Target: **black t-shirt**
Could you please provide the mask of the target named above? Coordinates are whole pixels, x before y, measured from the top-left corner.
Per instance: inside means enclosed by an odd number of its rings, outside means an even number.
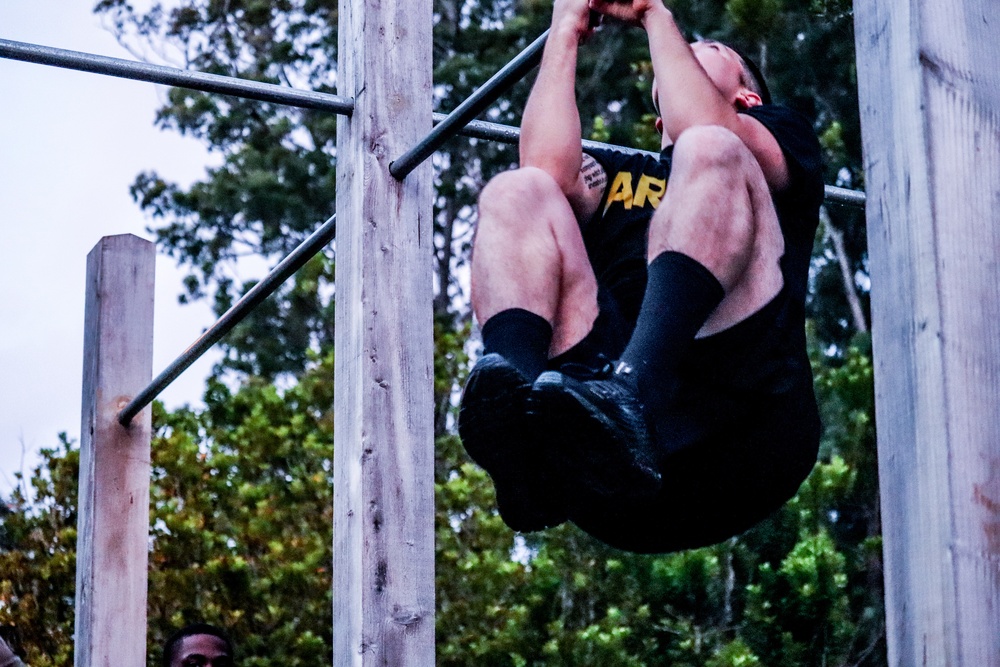
[[[592,218],[581,226],[584,242],[597,279],[615,298],[623,316],[632,324],[637,318],[646,283],[646,250],[649,223],[665,192],[671,166],[672,147],[667,147],[658,159],[647,154],[633,154],[607,149],[587,148],[586,152],[594,157],[607,172],[608,181],[601,206]],[[782,260],[782,270],[792,304],[804,304],[813,238],[818,224],[818,212],[824,196],[821,149],[811,125],[804,116],[785,107],[773,105],[752,107],[744,112],[761,122],[775,137],[784,154],[788,166],[790,179],[788,188],[773,197],[785,242],[785,254]]]

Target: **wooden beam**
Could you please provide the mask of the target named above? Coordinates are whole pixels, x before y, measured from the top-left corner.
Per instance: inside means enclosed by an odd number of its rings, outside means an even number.
[[[1000,49],[1000,3],[992,0],[855,0],[855,16],[859,86],[865,156],[881,496],[884,544],[889,665],[1000,666]]]
[[[151,416],[149,407],[139,413],[127,429],[115,419],[123,406],[151,380],[152,366],[154,275],[154,245],[131,234],[102,238],[88,256],[85,321],[76,588],[75,665],[82,667],[145,665]]]
[[[334,534],[334,665],[426,666],[434,664],[434,557],[432,261],[432,175],[426,163],[400,182],[389,175],[389,162],[417,143],[432,127],[431,45],[432,11],[431,0],[382,0],[378,2],[340,1],[338,93],[356,100],[352,117],[339,119],[337,157],[336,378]]]

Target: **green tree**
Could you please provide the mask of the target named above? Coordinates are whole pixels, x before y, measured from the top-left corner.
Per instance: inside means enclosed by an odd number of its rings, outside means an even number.
[[[331,629],[332,457],[332,357],[314,361],[298,383],[283,392],[260,380],[247,381],[236,393],[215,380],[207,387],[204,410],[154,411],[150,518],[149,637],[150,664],[155,664],[163,641],[172,631],[199,619],[229,628],[238,642],[244,665],[329,665]],[[72,649],[78,450],[64,438],[59,449],[43,451],[43,462],[32,475],[33,501],[15,493],[12,513],[3,520],[13,546],[0,552],[0,625],[16,625],[30,665],[72,665]]]
[[[72,664],[73,610],[75,583],[75,552],[77,517],[76,513],[79,463],[79,452],[62,433],[57,447],[40,450],[41,462],[29,480],[31,490],[16,488],[2,517],[3,543],[0,547],[0,627],[10,626],[8,637],[13,648],[25,651],[34,667]],[[22,475],[16,474],[17,482],[24,482]]]

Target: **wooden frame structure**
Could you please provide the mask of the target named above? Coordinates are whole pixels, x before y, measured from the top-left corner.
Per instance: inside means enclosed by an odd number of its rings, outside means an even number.
[[[856,41],[868,198],[867,215],[872,287],[873,332],[889,665],[1000,666],[1000,54],[995,37],[1000,25],[1000,4],[994,0],[856,0],[855,5]]]
[[[76,583],[75,666],[145,665],[146,640],[151,418],[151,408],[145,408],[127,428],[116,421],[121,409],[152,377],[155,244],[132,235],[103,237],[88,256],[87,268]]]
[[[339,229],[337,274],[335,467],[334,610],[335,664],[342,667],[384,665],[422,667],[434,664],[433,330],[431,301],[432,179],[429,163],[415,169],[402,181],[389,174],[390,159],[405,152],[432,129],[432,9],[431,0],[386,0],[378,4],[340,1],[340,85],[354,100],[349,118],[340,117],[338,129],[338,217],[351,222]],[[147,557],[151,410],[134,405],[137,394],[149,394],[152,358],[153,244],[128,236],[103,238],[89,256],[78,552],[76,666],[145,665]],[[119,419],[119,413],[135,411],[135,418]]]
[[[855,4],[859,83],[866,161],[889,655],[892,665],[1000,666],[1000,212],[1000,55],[992,35],[1000,25],[1000,5],[994,0],[858,0]],[[334,663],[339,666],[385,665],[423,667],[434,663],[432,372],[431,293],[431,178],[426,165],[400,181],[392,177],[389,164],[431,128],[431,0],[340,1],[340,100],[302,93],[302,103],[351,115],[338,126],[338,213],[337,316]],[[120,416],[151,376],[153,244],[125,236],[103,238],[88,258],[77,587],[76,665],[144,664],[150,410],[135,408],[135,419]],[[142,66],[116,74],[117,63],[101,58],[106,73],[150,80],[179,74]],[[49,64],[50,56],[5,41],[0,55]],[[255,84],[256,99],[278,99],[284,94]],[[230,86],[214,79],[202,86]]]
[[[432,277],[432,176],[428,162],[399,182],[389,172],[390,162],[432,129],[431,0],[383,0],[375,4],[341,0],[339,19],[339,89],[356,100],[351,118],[338,117],[337,220],[348,221],[338,230],[336,278],[336,325],[334,505],[334,664],[340,667],[382,665],[424,667],[434,664],[434,505]]]

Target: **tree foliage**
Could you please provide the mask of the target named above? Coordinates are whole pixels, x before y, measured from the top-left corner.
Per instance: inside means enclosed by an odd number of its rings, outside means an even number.
[[[701,667],[832,665],[885,665],[871,364],[864,324],[849,309],[852,297],[866,308],[864,224],[862,213],[830,205],[815,246],[810,301],[811,347],[816,387],[825,426],[820,461],[793,501],[753,530],[713,547],[669,555],[640,556],[611,549],[569,525],[538,534],[515,535],[500,521],[487,475],[467,459],[454,433],[454,399],[468,369],[471,323],[461,276],[468,258],[476,196],[487,179],[517,161],[511,146],[455,137],[435,157],[435,362],[437,650],[440,665],[661,665]],[[149,642],[151,665],[166,634],[184,623],[202,619],[231,629],[247,665],[329,665],[331,652],[332,352],[333,248],[315,258],[224,342],[225,358],[206,388],[203,409],[155,410],[151,499]],[[162,249],[190,271],[181,299],[210,298],[220,313],[254,283],[235,280],[234,263],[247,254],[274,264],[335,210],[335,118],[330,115],[173,89],[156,120],[162,128],[196,137],[220,158],[202,180],[185,189],[152,172],[139,175],[131,189]],[[335,0],[181,0],[140,11],[127,0],[101,0],[96,6],[124,43],[141,55],[205,71],[331,92],[336,88],[336,4]],[[828,183],[861,186],[861,161],[850,5],[842,0],[674,0],[672,9],[691,34],[727,40],[757,56],[776,97],[812,117],[826,153]],[[0,628],[35,666],[71,664],[78,452],[64,436],[29,477],[31,493],[15,492],[0,519]],[[435,109],[448,112],[548,26],[550,0],[435,0]],[[605,141],[654,149],[659,141],[651,129],[651,70],[643,34],[607,25],[582,51],[578,89],[586,134]],[[504,95],[485,115],[490,121],[518,124],[531,77]]]
[[[215,380],[208,385],[204,410],[181,409],[168,414],[156,405],[152,454],[149,575],[149,657],[154,665],[163,642],[176,628],[201,619],[230,629],[238,638],[244,665],[302,665],[329,664],[331,632],[332,452],[332,357],[316,361],[294,386],[280,393],[272,384],[253,379],[234,392]],[[33,666],[72,664],[72,644],[78,450],[64,439],[59,449],[43,452],[44,460],[32,477],[33,502],[16,493],[13,513],[3,522],[14,546],[0,553],[0,625],[13,624],[21,635],[20,642]]]
[[[516,536],[501,522],[486,474],[465,457],[454,434],[438,438],[436,464],[436,518],[438,663],[442,665],[766,665],[778,667],[837,664],[885,665],[880,584],[875,490],[859,465],[873,447],[871,366],[863,352],[852,348],[840,368],[817,366],[817,383],[827,421],[836,418],[845,428],[828,429],[822,445],[826,455],[792,502],[754,530],[713,547],[663,556],[640,556],[611,549],[569,525],[541,534]],[[209,384],[205,409],[155,413],[151,516],[149,636],[151,661],[170,630],[202,618],[230,629],[239,640],[244,665],[329,665],[331,650],[331,563],[332,359],[317,360],[293,387],[282,391],[255,379],[234,392],[217,382]],[[0,554],[0,626],[12,625],[32,665],[70,665],[73,607],[77,450],[64,439],[32,475],[33,502],[17,494],[3,525],[5,545]],[[459,349],[438,352],[462,365]],[[455,341],[438,338],[443,349]]]

